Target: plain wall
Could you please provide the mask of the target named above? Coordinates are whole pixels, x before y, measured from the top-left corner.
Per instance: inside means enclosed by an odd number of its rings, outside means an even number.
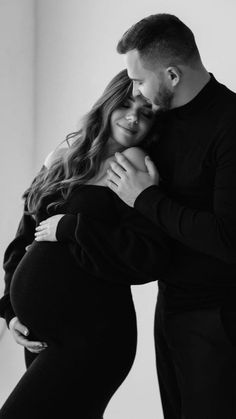
[[[34,85],[34,56],[35,52],[34,41],[35,26],[34,21],[34,2],[30,0],[0,0],[0,142],[1,146],[0,159],[0,179],[1,201],[0,228],[0,246],[1,262],[5,248],[15,234],[19,219],[22,212],[22,204],[21,195],[28,185],[33,172],[34,124],[34,100],[35,96]],[[0,356],[0,405],[5,399],[24,371],[23,356],[22,349],[13,340],[9,333],[5,329],[5,321],[0,318]],[[3,286],[3,270],[1,269],[0,291],[2,296]]]
[[[115,47],[120,37],[127,28],[141,18],[153,13],[165,12],[175,14],[191,27],[196,37],[203,61],[208,70],[214,73],[216,78],[236,91],[235,22],[236,5],[234,0],[201,0],[197,2],[189,0],[147,0],[141,3],[134,0],[85,0],[36,0],[35,27],[35,49],[33,49],[34,39],[32,28],[33,22],[33,1],[12,1],[0,1],[0,18],[3,22],[0,26],[0,41],[6,51],[3,57],[3,69],[6,65],[7,86],[0,80],[0,91],[10,96],[0,104],[5,116],[1,128],[3,140],[8,139],[4,146],[4,157],[1,168],[5,180],[1,176],[3,201],[1,217],[2,227],[2,248],[15,231],[20,209],[19,197],[28,181],[40,167],[46,155],[69,133],[77,129],[80,117],[87,111],[103,90],[112,76],[124,67],[123,58],[116,53]],[[153,321],[157,287],[154,283],[144,286],[132,287],[138,320],[139,338],[136,360],[128,377],[112,399],[103,419],[152,419],[163,418],[162,414],[155,371],[155,362],[153,338]],[[0,396],[3,400],[10,386],[15,384],[23,367],[21,359],[17,357],[14,367],[10,365],[13,359],[12,353],[6,354],[7,348],[13,348],[8,333],[5,334],[0,347],[1,361],[4,359],[10,371],[6,367],[0,377]],[[34,113],[35,115],[35,136],[33,136]],[[8,67],[12,68],[12,74],[7,71]],[[16,22],[12,26],[12,15]],[[19,76],[16,67],[21,69]],[[35,51],[35,67],[33,63]],[[34,108],[30,108],[34,101]],[[33,89],[33,77],[35,82]]]

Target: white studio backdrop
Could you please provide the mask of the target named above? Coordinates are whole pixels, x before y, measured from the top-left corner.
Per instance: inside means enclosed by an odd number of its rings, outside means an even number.
[[[22,209],[21,195],[28,185],[42,164],[45,157],[68,133],[77,129],[80,119],[88,110],[101,93],[110,79],[124,67],[122,56],[116,54],[116,45],[123,32],[134,23],[149,14],[165,12],[175,14],[193,30],[206,68],[213,73],[217,79],[236,91],[235,23],[236,7],[235,0],[148,0],[141,2],[134,0],[0,0],[0,92],[1,174],[0,178],[1,186],[0,249],[2,258],[4,250],[15,233]],[[128,377],[112,399],[103,419],[163,419],[156,376],[153,335],[153,321],[157,287],[154,283],[132,288],[137,313],[139,337],[136,360]],[[0,342],[0,405],[2,404],[24,371],[23,353],[6,330]],[[3,290],[3,272],[0,281],[0,290]],[[0,328],[5,324],[1,321]]]

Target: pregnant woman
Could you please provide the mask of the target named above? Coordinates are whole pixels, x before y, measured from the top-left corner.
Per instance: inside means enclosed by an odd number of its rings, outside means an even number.
[[[135,312],[130,288],[131,284],[143,283],[156,279],[168,262],[168,244],[162,233],[153,228],[152,224],[121,201],[106,185],[106,172],[116,151],[123,152],[139,169],[146,170],[143,150],[135,146],[143,147],[152,139],[155,128],[155,116],[150,105],[142,98],[133,98],[131,85],[127,72],[123,69],[109,84],[100,98],[87,115],[79,132],[67,136],[69,146],[51,153],[42,169],[24,195],[25,201],[25,210],[16,236],[5,252],[4,263],[6,287],[4,296],[0,302],[0,313],[13,327],[18,324],[18,335],[25,329],[29,330],[26,358],[27,370],[0,410],[0,418],[12,419],[63,418],[101,419],[109,401],[129,372],[135,358],[137,333]],[[146,271],[122,265],[122,255],[105,247],[104,243],[100,244],[101,251],[97,260],[93,260],[79,241],[79,214],[84,214],[92,219],[105,221],[110,227],[119,226],[124,232],[121,249],[128,245],[127,239],[132,223],[132,235],[139,244],[140,258],[145,257],[145,267],[149,266]],[[56,225],[54,241],[44,241],[45,219],[56,219]],[[149,240],[155,245],[155,262],[152,253],[147,252]],[[45,346],[39,347],[40,341]],[[153,277],[149,276],[152,269]]]

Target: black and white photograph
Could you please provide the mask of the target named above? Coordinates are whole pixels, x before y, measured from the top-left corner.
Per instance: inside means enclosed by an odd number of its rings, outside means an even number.
[[[1,194],[0,241],[1,274],[0,283],[0,419],[236,419],[236,52],[235,0],[147,0],[143,2],[128,0],[0,0],[0,172]]]

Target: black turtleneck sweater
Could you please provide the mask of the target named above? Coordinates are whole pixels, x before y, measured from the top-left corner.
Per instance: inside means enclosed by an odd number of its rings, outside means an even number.
[[[160,130],[158,138],[150,153],[159,170],[162,181],[160,187],[152,186],[141,193],[136,200],[135,208],[163,230],[172,240],[173,261],[170,267],[161,278],[160,285],[167,308],[180,310],[219,306],[223,304],[236,306],[236,95],[219,82],[211,74],[211,79],[195,98],[186,105],[171,110],[160,117]]]

